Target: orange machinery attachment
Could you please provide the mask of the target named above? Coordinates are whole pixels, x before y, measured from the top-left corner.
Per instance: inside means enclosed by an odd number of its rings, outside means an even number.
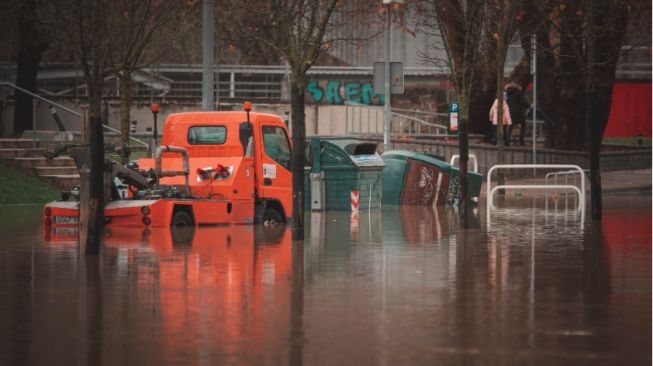
[[[139,227],[188,226],[263,222],[267,221],[286,222],[292,215],[292,196],[291,147],[287,129],[282,119],[275,115],[251,112],[251,103],[245,102],[245,111],[217,112],[197,112],[170,114],[166,120],[163,129],[162,143],[151,158],[140,159],[127,165],[128,174],[139,179],[122,179],[127,175],[123,172],[116,175],[128,189],[123,195],[116,194],[112,196],[123,198],[108,200],[105,205],[105,222],[107,226],[134,226]],[[44,206],[44,222],[46,227],[77,226],[79,219],[79,201],[55,201]],[[115,176],[104,185],[116,192]]]

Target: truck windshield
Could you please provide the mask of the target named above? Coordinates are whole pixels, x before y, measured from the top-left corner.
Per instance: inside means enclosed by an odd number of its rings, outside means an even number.
[[[224,144],[226,140],[226,127],[222,126],[194,126],[190,128],[189,127],[187,139],[189,144]]]
[[[291,153],[286,134],[283,128],[274,126],[263,126],[262,128],[264,149],[266,153],[269,157],[288,170],[291,170]]]

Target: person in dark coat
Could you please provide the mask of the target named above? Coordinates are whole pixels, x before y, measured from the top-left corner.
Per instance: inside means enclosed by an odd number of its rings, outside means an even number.
[[[513,126],[520,126],[519,141],[519,145],[524,146],[525,120],[526,112],[529,106],[523,95],[521,86],[515,83],[510,83],[505,86],[506,92],[506,98]],[[512,127],[508,131],[508,141],[510,141],[510,136],[512,132]]]

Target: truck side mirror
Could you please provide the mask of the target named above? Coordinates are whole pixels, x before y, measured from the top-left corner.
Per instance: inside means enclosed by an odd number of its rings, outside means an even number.
[[[243,154],[245,155],[247,152],[248,146],[250,139],[252,136],[252,127],[251,123],[247,122],[242,122],[239,126],[239,139],[243,147]]]

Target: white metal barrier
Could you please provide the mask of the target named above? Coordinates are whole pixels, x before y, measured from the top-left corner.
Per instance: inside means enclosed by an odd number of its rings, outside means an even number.
[[[552,184],[557,185],[558,183],[558,177],[563,175],[564,179],[564,184],[569,184],[569,177],[572,176],[573,178],[573,185],[577,186],[577,178],[578,174],[584,182],[585,178],[585,174],[580,174],[578,170],[574,169],[572,170],[560,171],[547,173],[545,177],[545,185],[549,185],[549,180],[552,176],[554,180]],[[548,190],[545,190],[545,203],[547,209],[548,207]],[[565,210],[568,206],[568,195],[565,191]],[[586,173],[590,171],[586,169],[582,172]],[[556,201],[556,209],[557,207],[557,199]]]
[[[487,173],[486,195],[487,199],[486,208],[486,215],[489,228],[490,224],[490,210],[495,208],[493,204],[493,196],[496,191],[500,189],[544,189],[545,191],[549,189],[556,189],[571,190],[577,193],[579,198],[577,208],[581,215],[581,222],[584,222],[585,212],[585,179],[581,179],[581,187],[580,189],[575,185],[564,184],[560,185],[550,185],[546,184],[542,185],[498,185],[492,188],[491,178],[493,171],[501,169],[565,169],[579,173],[584,176],[584,172],[579,166],[575,165],[536,164],[508,164],[504,165],[496,165],[491,167]]]
[[[470,160],[471,158],[473,165],[473,169],[472,171],[476,173],[478,172],[478,163],[476,155],[472,154],[468,154]],[[460,159],[459,155],[454,155],[451,157],[450,164],[450,165],[454,166],[456,160]]]

